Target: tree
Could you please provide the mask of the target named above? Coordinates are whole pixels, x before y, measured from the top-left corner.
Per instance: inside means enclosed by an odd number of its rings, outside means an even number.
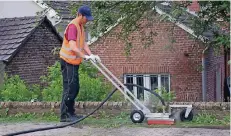
[[[165,1],[93,1],[88,3],[91,6],[93,14],[95,18],[94,23],[90,24],[89,26],[91,30],[91,35],[96,37],[105,32],[111,26],[116,23],[120,23],[122,27],[121,33],[117,34],[121,39],[125,41],[126,45],[127,53],[129,53],[129,50],[133,47],[129,40],[129,34],[134,31],[138,31],[142,30],[142,26],[138,23],[139,19],[144,18],[148,19],[150,21],[155,21],[149,16],[157,14],[155,10],[156,6]],[[211,30],[214,36],[212,40],[205,40],[207,44],[204,45],[210,46],[218,50],[222,47],[226,49],[230,49],[230,43],[229,39],[230,37],[229,33],[230,17],[230,1],[198,1],[198,2],[202,10],[198,12],[197,16],[190,16],[191,23],[190,27],[194,30],[196,36],[202,35],[206,31]],[[168,14],[174,19],[173,21],[177,22],[179,17],[182,15],[189,14],[186,10],[187,6],[192,3],[189,1],[180,2],[178,1],[167,2],[172,6],[171,10]],[[143,41],[147,41],[145,47],[152,43],[150,40],[152,36],[155,36],[156,32],[151,32],[150,34],[145,36],[146,37],[141,37]],[[79,2],[72,5],[74,11],[77,7],[83,3]],[[170,16],[164,15],[159,19],[166,19]],[[225,30],[227,32],[221,32],[222,28],[229,28]]]

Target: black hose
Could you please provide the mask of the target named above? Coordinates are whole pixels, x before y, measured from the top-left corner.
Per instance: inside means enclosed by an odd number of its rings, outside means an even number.
[[[139,85],[127,83],[128,84],[123,84],[126,86],[135,86],[139,88],[141,88],[153,94],[160,99],[161,102],[163,106],[166,106],[164,100],[160,95],[153,91],[149,89]]]
[[[44,128],[40,128],[28,130],[17,132],[4,135],[2,136],[13,136],[23,134],[34,132],[39,131],[49,130],[52,129],[63,128],[69,126],[70,126],[79,122],[83,120],[88,117],[94,113],[101,107],[102,107],[105,102],[109,99],[110,99],[111,96],[116,92],[117,88],[116,88],[105,98],[107,99],[105,99],[101,102],[99,106],[90,113],[83,117],[75,121],[64,125],[49,127]]]

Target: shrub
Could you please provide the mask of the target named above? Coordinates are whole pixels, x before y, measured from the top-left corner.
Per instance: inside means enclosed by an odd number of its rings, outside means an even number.
[[[49,67],[48,66],[48,71],[47,75],[41,76],[41,81],[44,85],[43,89],[38,85],[34,85],[30,86],[26,85],[26,83],[17,75],[10,77],[8,77],[5,73],[4,83],[2,88],[0,92],[0,100],[3,101],[61,101],[62,97],[63,84],[62,81],[61,67],[59,62],[56,62],[55,64]],[[81,101],[102,101],[108,94],[112,89],[111,85],[104,81],[103,77],[98,74],[98,70],[95,68],[89,63],[83,63],[80,67],[79,71],[80,87],[80,91],[78,96],[76,100]],[[110,100],[116,101],[120,101],[123,100],[123,96],[122,98],[119,93],[115,93]]]
[[[32,99],[37,99],[42,96],[40,95],[39,94],[39,86],[37,85],[35,85],[31,87],[27,87],[26,83],[17,75],[16,75],[9,77],[8,77],[6,73],[4,77],[4,82],[2,90],[0,92],[0,97],[2,101],[30,101]]]
[[[62,95],[62,77],[60,69],[60,65],[57,61],[55,64],[49,67],[48,68],[48,72],[47,76],[42,76],[41,78],[43,84],[44,82],[47,86],[42,90],[42,95],[43,101],[61,101]]]
[[[98,70],[88,63],[82,63],[84,64],[80,65],[79,72],[80,87],[80,91],[78,96],[76,100],[79,101],[102,101],[106,96],[112,89],[112,86],[105,82],[102,77],[97,74]],[[63,88],[62,85],[62,77],[61,70],[60,72],[61,67],[59,62],[56,62],[54,65],[48,68],[48,76],[43,76],[41,80],[49,85],[42,90],[42,96],[44,101],[61,101]],[[121,100],[121,98],[119,94],[115,94],[111,100],[118,101],[116,100]]]
[[[150,98],[150,102],[148,104],[152,109],[153,112],[162,112],[163,109],[168,110],[168,106],[164,106],[161,103],[160,99],[154,95],[152,93],[149,98]],[[164,101],[166,105],[168,105],[168,103],[174,101],[176,97],[174,92],[167,92],[165,88],[163,87],[162,87],[159,89],[154,90],[154,92],[160,95],[160,96]]]

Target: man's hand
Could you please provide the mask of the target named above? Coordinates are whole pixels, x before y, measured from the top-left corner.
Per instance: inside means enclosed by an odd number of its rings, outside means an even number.
[[[97,55],[95,55],[91,54],[90,56],[86,55],[85,56],[84,58],[87,60],[91,59],[92,61],[96,63],[97,62],[101,62],[100,57]]]
[[[101,60],[99,56],[97,55],[95,55],[95,59],[97,62],[101,62]]]
[[[93,54],[89,55],[91,56],[87,55],[84,56],[85,60],[90,60],[90,59],[94,62],[96,62],[95,56]]]
[[[84,55],[84,58],[85,60],[89,60],[91,57],[87,55]]]

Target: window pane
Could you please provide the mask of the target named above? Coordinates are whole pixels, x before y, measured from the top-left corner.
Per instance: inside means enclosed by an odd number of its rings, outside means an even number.
[[[161,75],[161,86],[165,88],[168,93],[169,91],[169,76],[167,75]]]
[[[155,90],[158,89],[158,76],[152,75],[151,74],[150,79],[151,90]]]
[[[144,90],[142,88],[138,88],[137,86],[137,98],[143,100],[144,98]],[[137,81],[137,85],[144,86],[143,77],[142,75],[137,75],[136,79]]]
[[[126,75],[126,83],[130,83],[133,84],[133,76],[131,75]],[[127,86],[128,89],[132,92],[133,92],[133,86]]]

